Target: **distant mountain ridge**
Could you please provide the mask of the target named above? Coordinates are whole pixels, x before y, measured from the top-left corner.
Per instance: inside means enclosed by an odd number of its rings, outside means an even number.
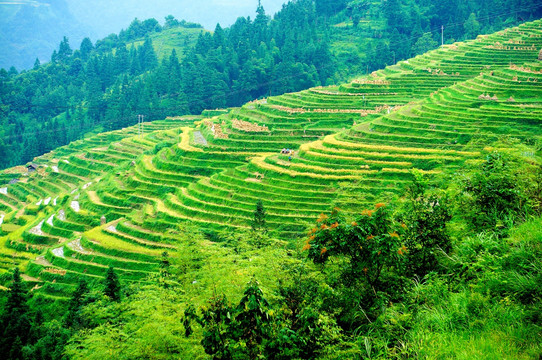
[[[123,28],[127,28],[134,18],[144,20],[153,17],[162,22],[167,15],[171,14],[177,18],[193,22],[202,23],[207,29],[213,29],[218,21],[223,25],[230,25],[240,16],[253,14],[258,2],[222,3],[216,0],[197,2],[162,0],[158,2],[139,1],[112,1],[99,0],[88,2],[69,0],[16,0],[12,1],[2,0],[0,4],[0,50],[0,68],[8,69],[13,66],[18,70],[31,69],[37,57],[42,63],[49,61],[52,52],[62,40],[64,36],[68,38],[72,47],[77,48],[86,36],[95,41],[112,33],[117,33]],[[284,0],[269,0],[261,2],[271,14],[279,10]]]
[[[209,30],[213,30],[218,22],[224,27],[233,24],[238,17],[245,16],[255,17],[255,10],[258,4],[257,0],[248,1],[244,0],[231,1],[211,0],[200,1],[176,0],[160,0],[151,2],[144,0],[117,0],[113,2],[106,0],[96,0],[89,2],[74,0],[66,0],[70,10],[79,21],[91,25],[97,36],[101,38],[112,33],[117,33],[122,28],[126,28],[135,17],[141,20],[154,18],[161,22],[167,15],[171,14],[176,18],[199,23]],[[260,2],[268,13],[272,15],[280,10],[282,5],[287,0],[264,0]],[[98,12],[93,10],[97,8],[104,10]]]
[[[84,37],[93,35],[92,30],[78,21],[72,14],[65,0],[45,0],[41,1],[0,1],[0,16],[3,20],[0,25],[0,68],[8,69],[13,66],[18,70],[31,68],[37,58],[42,62],[50,61],[51,51],[56,48],[63,37],[68,35],[72,44],[78,46]]]

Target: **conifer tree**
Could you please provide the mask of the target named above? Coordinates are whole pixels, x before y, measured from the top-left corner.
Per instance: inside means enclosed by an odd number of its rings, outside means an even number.
[[[3,313],[0,319],[0,354],[4,354],[5,359],[18,359],[22,358],[22,347],[27,343],[31,327],[28,313],[27,296],[27,292],[21,278],[19,269],[16,267],[13,275],[13,282],[9,290]]]
[[[160,278],[159,280],[161,284],[165,289],[169,286],[167,282],[165,281],[170,277],[170,273],[169,271],[171,264],[170,260],[169,259],[169,255],[167,251],[163,251],[160,261]]]
[[[64,61],[73,54],[73,51],[70,46],[67,37],[64,36],[59,46],[58,55],[57,59],[61,61]]]
[[[142,67],[143,71],[154,69],[158,64],[158,60],[152,44],[150,37],[146,37],[143,45],[139,51],[140,62]]]
[[[87,37],[83,39],[80,46],[80,52],[83,59],[86,60],[89,58],[90,54],[94,48],[94,46],[91,41],[88,37]]]
[[[65,326],[72,327],[76,328],[81,326],[81,319],[79,313],[80,309],[84,304],[84,297],[89,291],[88,285],[85,279],[81,278],[76,289],[73,293],[68,306],[68,312],[65,319]]]
[[[255,231],[259,230],[263,230],[265,232],[267,231],[266,218],[266,212],[262,201],[258,200],[256,204],[256,209],[254,213],[254,217],[253,221],[251,225],[253,230]]]
[[[106,275],[105,282],[104,294],[114,301],[120,301],[120,296],[121,286],[117,275],[116,275],[112,266],[110,266],[108,270]]]

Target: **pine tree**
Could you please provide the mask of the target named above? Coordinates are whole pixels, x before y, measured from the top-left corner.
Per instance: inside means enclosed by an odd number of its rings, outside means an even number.
[[[13,312],[20,314],[26,313],[28,309],[26,302],[27,294],[21,279],[19,268],[15,268],[13,276],[13,282],[11,286],[6,304],[6,313]]]
[[[110,266],[108,270],[106,275],[105,282],[104,294],[114,301],[120,301],[121,286],[117,275],[116,275],[112,266]]]
[[[387,19],[389,29],[395,27],[400,29],[402,21],[403,16],[400,1],[398,0],[388,0],[383,4],[384,10],[384,14]]]
[[[254,213],[254,217],[253,221],[251,225],[253,230],[255,231],[259,230],[263,230],[263,232],[267,232],[266,217],[266,212],[262,201],[258,200],[256,204],[256,209]]]
[[[82,40],[80,47],[80,52],[83,59],[83,60],[87,60],[89,58],[90,54],[94,48],[94,46],[89,38],[87,37]]]
[[[476,19],[476,15],[473,13],[471,13],[467,20],[464,24],[463,27],[464,27],[465,35],[467,39],[471,39],[475,38],[478,34],[480,30],[480,25],[478,21]]]
[[[257,15],[252,25],[253,34],[252,39],[252,48],[258,47],[261,42],[265,42],[267,39],[267,24],[270,19],[266,16],[265,11],[259,0],[259,4],[256,11]]]
[[[0,329],[2,329],[0,333],[0,354],[4,354],[6,359],[16,359],[21,358],[22,347],[27,343],[30,332],[31,326],[28,314],[27,296],[27,292],[21,278],[19,270],[16,267],[13,276],[13,282],[10,288],[2,316],[0,319]]]
[[[54,50],[51,56],[51,63],[55,64],[57,62],[58,58],[58,54],[56,50]]]
[[[141,65],[143,71],[154,69],[158,64],[158,60],[152,44],[150,37],[146,37],[143,46],[139,49],[139,56]]]
[[[64,36],[59,46],[58,56],[57,60],[61,61],[65,61],[68,58],[73,54],[73,52],[69,44],[68,38]]]
[[[73,293],[68,306],[68,311],[65,320],[65,326],[77,328],[81,326],[81,319],[79,313],[80,309],[84,304],[84,296],[89,292],[88,284],[84,278],[80,278],[77,289]]]

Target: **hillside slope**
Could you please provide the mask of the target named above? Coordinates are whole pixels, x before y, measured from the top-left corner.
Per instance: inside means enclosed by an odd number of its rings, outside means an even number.
[[[215,239],[220,239],[221,230],[249,229],[256,201],[261,199],[267,211],[267,222],[274,236],[290,239],[304,232],[305,225],[335,205],[351,213],[365,205],[392,198],[402,192],[414,169],[429,176],[454,171],[466,163],[479,161],[490,143],[500,139],[530,143],[541,138],[542,103],[541,96],[542,67],[537,59],[542,43],[542,20],[466,42],[450,45],[387,68],[345,85],[313,89],[257,101],[225,113],[208,112],[209,117],[172,118],[99,135],[73,143],[36,159],[37,171],[27,174],[25,168],[11,168],[0,173],[0,213],[2,236],[0,269],[4,271],[13,266],[23,267],[27,278],[46,294],[67,296],[79,278],[97,279],[104,276],[109,265],[113,265],[125,281],[141,281],[156,271],[162,251],[174,252],[184,222],[195,224]],[[280,152],[285,148],[294,150],[292,156]]]
[[[206,146],[199,149],[165,150],[153,157],[148,157],[138,167],[159,180],[174,177],[175,172],[188,170],[209,176],[166,196],[163,216],[172,223],[187,218],[211,229],[249,226],[254,204],[261,198],[268,211],[268,222],[276,229],[297,234],[304,229],[298,224],[309,221],[334,204],[348,211],[356,209],[359,205],[399,193],[411,177],[410,170],[417,169],[428,174],[438,174],[445,168],[449,171],[471,158],[481,158],[485,145],[465,147],[474,138],[481,144],[490,143],[505,135],[522,139],[539,138],[540,110],[537,106],[539,73],[537,64],[530,68],[510,65],[536,61],[540,43],[538,22],[466,43],[446,47],[377,72],[370,77],[340,87],[318,88],[256,102],[222,116],[205,121],[195,130],[206,137]],[[233,161],[253,155],[247,165],[233,168],[220,159],[225,156]],[[187,164],[201,158],[203,151],[210,160],[195,167]],[[278,154],[282,148],[294,149],[295,153],[290,161],[288,155]],[[361,199],[352,200],[352,194],[363,194]],[[334,134],[338,130],[351,127],[351,130]],[[217,171],[227,165],[227,171]]]

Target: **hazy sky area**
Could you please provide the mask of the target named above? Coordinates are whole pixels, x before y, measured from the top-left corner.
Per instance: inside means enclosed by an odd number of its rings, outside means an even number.
[[[118,33],[122,29],[126,29],[136,17],[140,20],[154,18],[163,24],[165,16],[172,15],[177,19],[198,23],[213,31],[217,23],[227,28],[239,17],[254,16],[259,0],[85,0],[0,0],[0,69],[15,66],[18,70],[31,68],[36,58],[43,62],[49,61],[51,54],[58,46],[63,36],[67,36],[73,49],[78,48],[83,38],[88,36],[94,42],[112,33]],[[271,16],[278,12],[287,0],[260,0],[267,14]]]
[[[134,18],[143,19],[154,18],[163,24],[164,17],[171,14],[178,19],[202,24],[206,29],[213,30],[218,22],[224,27],[230,26],[240,16],[254,16],[258,4],[257,0],[132,0],[97,0],[91,1],[67,0],[70,10],[77,19],[91,27],[99,38],[103,37],[113,32],[117,33],[122,28],[126,28]],[[275,14],[287,0],[261,0],[262,5],[270,16]]]

